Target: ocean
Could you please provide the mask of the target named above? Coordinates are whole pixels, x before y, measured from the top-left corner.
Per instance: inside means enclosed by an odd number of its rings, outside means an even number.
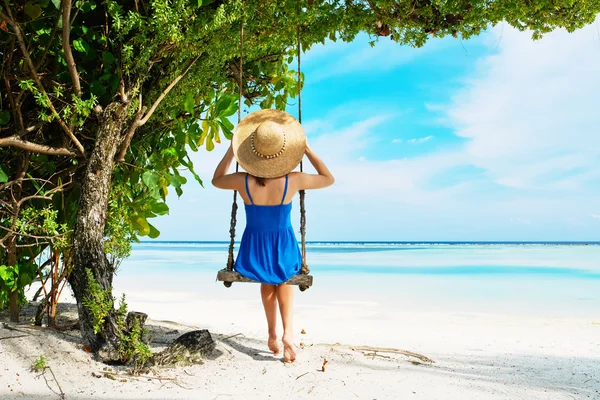
[[[455,242],[419,243],[330,242],[307,244],[307,260],[315,281],[314,286],[301,295],[304,303],[316,306],[324,302],[341,302],[361,304],[383,302],[401,307],[420,309],[540,314],[562,316],[600,315],[600,243],[477,243]],[[212,298],[223,296],[241,300],[255,293],[257,286],[250,284],[234,284],[234,288],[226,289],[215,278],[217,271],[226,264],[228,243],[222,242],[169,242],[153,241],[134,244],[131,256],[118,268],[115,286],[141,291],[198,294]]]

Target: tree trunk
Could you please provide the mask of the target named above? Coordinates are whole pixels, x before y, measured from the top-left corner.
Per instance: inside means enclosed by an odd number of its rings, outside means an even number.
[[[18,180],[13,191],[12,202],[13,213],[11,230],[15,230],[16,225],[20,212],[20,208],[19,201],[21,200],[22,190],[22,185],[21,180],[24,178],[29,165],[29,152],[25,152],[17,170],[16,179]],[[18,284],[16,284],[14,290],[9,295],[9,304],[10,322],[19,322],[19,315],[20,311],[19,302],[19,291]],[[17,236],[12,233],[8,241],[8,266],[15,266],[17,263]]]
[[[122,138],[122,134],[127,116],[127,105],[115,102],[107,106],[102,114],[95,145],[89,159],[82,181],[81,193],[74,231],[73,261],[74,267],[69,277],[69,281],[77,301],[82,336],[85,342],[89,344],[93,352],[97,352],[104,344],[115,345],[117,340],[115,319],[112,312],[106,319],[104,325],[98,334],[94,333],[91,315],[83,303],[90,286],[85,269],[90,269],[101,289],[112,291],[113,268],[108,262],[104,249],[104,237],[106,217],[114,164],[114,158]]]

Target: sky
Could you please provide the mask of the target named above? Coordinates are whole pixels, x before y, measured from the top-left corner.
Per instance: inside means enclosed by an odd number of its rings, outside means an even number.
[[[555,31],[534,42],[529,32],[520,32],[503,23],[466,42],[452,38],[429,41],[424,47],[416,49],[400,46],[384,37],[372,48],[366,35],[358,36],[353,43],[330,42],[312,47],[302,58],[306,84],[302,93],[303,123],[310,145],[333,172],[337,182],[328,189],[307,192],[307,241],[600,241],[600,21],[575,32]],[[211,152],[200,150],[192,159],[205,183],[204,188],[190,179],[181,198],[169,193],[170,214],[150,221],[162,232],[159,240],[228,240],[232,193],[213,188],[209,181],[229,142],[224,142]],[[243,206],[239,209],[238,240],[244,228]],[[294,205],[293,224],[298,231],[298,201]],[[287,111],[296,116],[298,107],[293,100]]]

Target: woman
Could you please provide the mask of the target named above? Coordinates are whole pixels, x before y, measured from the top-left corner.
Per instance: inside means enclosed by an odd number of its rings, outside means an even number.
[[[215,170],[212,182],[216,188],[238,190],[245,204],[247,225],[243,235],[234,267],[237,272],[261,283],[261,295],[268,326],[268,347],[276,355],[281,352],[276,325],[278,307],[280,312],[284,331],[282,339],[285,362],[293,362],[296,357],[293,342],[293,318],[292,313],[294,288],[284,283],[300,271],[302,260],[290,218],[293,197],[300,190],[324,188],[334,183],[334,178],[326,166],[314,153],[306,143],[306,137],[300,124],[289,114],[276,110],[261,110],[248,115],[238,124],[229,149]],[[305,154],[318,174],[291,172],[300,162]],[[247,173],[226,174],[234,157]]]

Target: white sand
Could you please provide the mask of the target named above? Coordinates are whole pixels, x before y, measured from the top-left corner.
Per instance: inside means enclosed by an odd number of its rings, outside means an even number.
[[[27,335],[20,338],[0,339],[0,398],[54,399],[60,397],[51,390],[58,390],[48,371],[43,377],[28,370],[36,356],[44,355],[68,399],[337,399],[430,399],[450,400],[485,399],[600,399],[600,317],[567,317],[559,315],[536,316],[514,313],[437,310],[401,307],[373,295],[371,300],[346,296],[309,293],[298,295],[296,310],[296,342],[305,344],[294,364],[286,365],[268,353],[266,345],[266,329],[256,285],[242,285],[227,291],[213,288],[203,295],[192,292],[147,292],[133,288],[127,291],[129,308],[149,313],[151,319],[147,324],[155,336],[154,348],[159,349],[187,330],[207,327],[219,342],[215,355],[203,364],[191,367],[156,370],[154,376],[170,377],[176,381],[116,376],[124,382],[91,375],[102,374],[105,367],[83,351],[77,332],[58,333],[43,329],[10,325],[26,333],[0,328],[0,337]],[[434,360],[434,364],[413,364],[414,358],[383,352],[375,358],[351,348],[360,345],[393,347],[420,353]],[[124,373],[126,369],[110,367],[111,371]],[[324,359],[328,361],[325,372],[320,371]],[[64,316],[74,316],[71,305]]]

